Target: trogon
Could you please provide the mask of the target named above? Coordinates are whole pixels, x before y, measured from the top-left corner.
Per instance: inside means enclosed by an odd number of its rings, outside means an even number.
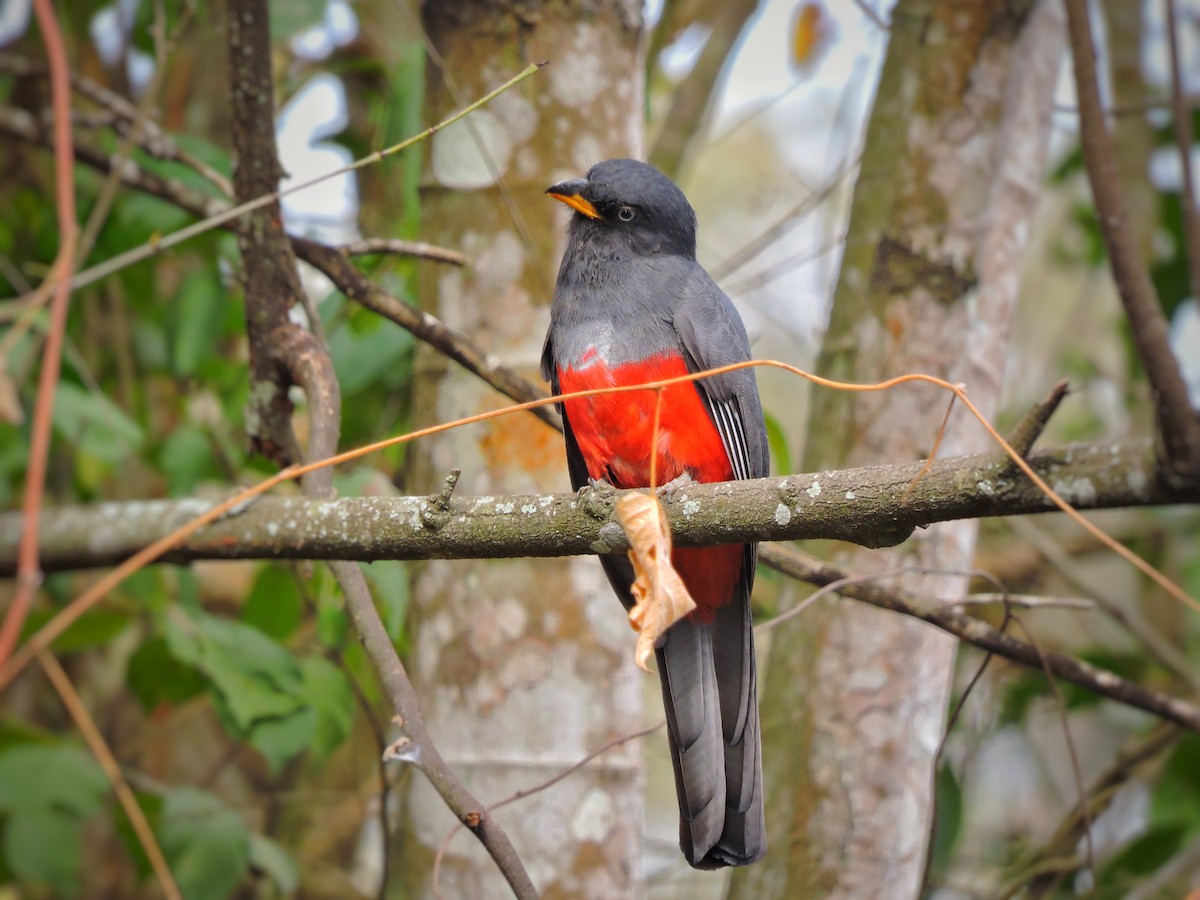
[[[696,260],[696,215],[681,190],[655,168],[632,159],[612,159],[593,166],[584,178],[557,183],[546,192],[573,209],[542,358],[542,373],[557,393],[648,382],[749,360],[750,348],[745,328],[731,301]],[[688,863],[697,868],[744,865],[761,858],[766,851],[760,737],[750,599],[755,570],[757,545],[740,544],[703,548],[675,548],[671,558],[698,607],[670,628],[656,650],[680,812],[680,844]],[[700,483],[761,477],[768,475],[767,437],[753,369],[743,369],[664,389],[657,444],[652,449],[656,396],[654,390],[618,393],[565,401],[562,408],[569,473],[574,488],[603,480],[620,489],[649,486],[653,451],[659,485],[687,476]],[[627,610],[632,606],[633,569],[625,557],[601,556],[606,576]]]

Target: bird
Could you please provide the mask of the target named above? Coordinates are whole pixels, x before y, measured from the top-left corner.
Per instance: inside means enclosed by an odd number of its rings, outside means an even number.
[[[659,380],[749,360],[752,354],[746,330],[733,304],[696,259],[697,216],[681,189],[653,166],[631,159],[612,159],[595,164],[584,177],[556,183],[545,192],[572,209],[540,369],[555,394]],[[751,864],[766,853],[762,760],[750,599],[758,548],[751,543],[701,548],[675,547],[671,560],[696,603],[696,610],[670,627],[656,650],[680,815],[680,848],[692,868],[707,869]],[[745,368],[663,389],[655,464],[658,484],[676,485],[765,477],[769,469],[768,440],[753,368]],[[649,487],[656,395],[651,389],[567,400],[560,405],[570,480],[576,490],[605,481],[616,489]],[[622,555],[601,555],[600,561],[611,585],[628,612],[632,606],[633,567]]]

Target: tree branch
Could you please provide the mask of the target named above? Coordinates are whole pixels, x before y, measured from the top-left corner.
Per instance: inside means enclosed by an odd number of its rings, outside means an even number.
[[[370,241],[339,248],[326,246],[304,238],[291,238],[292,246],[299,257],[324,273],[342,293],[395,323],[455,361],[516,402],[526,402],[546,396],[541,389],[512,369],[493,358],[472,339],[451,329],[435,316],[405,303],[358,270],[350,261],[349,255],[376,251],[381,245]],[[200,218],[206,218],[224,213],[233,208],[225,201],[205,195],[182,184],[142,169],[129,160],[120,165],[122,181],[127,185],[167,201]],[[0,106],[0,132],[34,144],[47,145],[49,137],[35,118],[21,109]],[[103,173],[111,171],[115,158],[78,143],[75,148],[77,160]],[[422,244],[419,256],[453,264],[464,258],[454,251]],[[552,408],[543,407],[530,412],[552,427],[561,430],[561,419]],[[236,234],[245,229],[244,219],[235,218],[223,222],[221,227]]]
[[[308,399],[311,427],[305,455],[309,463],[326,459],[337,453],[341,420],[340,388],[328,353],[319,336],[308,333],[288,318],[288,307],[303,299],[292,243],[284,230],[278,196],[251,213],[237,234],[246,276],[246,319],[251,351],[250,392],[246,415],[247,429],[256,447],[284,466],[296,462],[299,452],[291,421],[290,385],[300,386]],[[536,897],[536,890],[509,838],[443,760],[425,727],[416,694],[374,604],[362,570],[352,562],[336,561],[330,563],[363,644],[397,714],[395,719],[413,750],[408,760],[419,768],[459,819],[466,822],[495,861],[518,898]],[[228,0],[226,10],[234,114],[233,141],[237,160],[234,182],[238,201],[276,193],[282,174],[276,148],[268,0]],[[332,467],[307,472],[301,481],[305,496],[315,503],[333,501]]]
[[[840,596],[921,620],[955,636],[964,642],[1037,670],[1048,670],[1054,677],[1071,682],[1097,694],[1140,709],[1200,733],[1200,706],[1143,686],[1085,662],[1059,653],[1039,650],[1033,643],[1016,638],[944,604],[936,603],[872,582],[843,584],[837,591]],[[787,547],[776,545],[760,549],[760,560],[772,568],[811,584],[822,586],[851,578],[847,572]]]
[[[621,552],[626,547],[624,536],[611,514],[615,493],[595,492],[452,498],[443,510],[437,497],[349,498],[327,501],[265,495],[242,512],[200,530],[170,555],[169,560],[269,558],[346,559],[496,558]],[[977,455],[935,462],[905,502],[901,499],[924,465],[920,462],[735,482],[687,485],[665,502],[676,545],[698,546],[756,540],[837,539],[872,546],[892,545],[932,522],[971,517],[1018,515],[1055,510],[1025,476],[1007,474],[1005,458]],[[114,564],[210,507],[208,502],[191,499],[64,507],[42,513],[42,565],[48,570],[74,569]],[[1081,445],[1034,453],[1030,463],[1082,509],[1092,509],[1197,502],[1200,488],[1176,489],[1157,479],[1152,445],[1145,442]],[[12,573],[15,547],[24,523],[19,513],[0,514],[0,575]]]
[[[1168,341],[1168,324],[1134,236],[1128,231],[1129,218],[1119,184],[1116,158],[1104,118],[1097,81],[1095,52],[1087,0],[1065,0],[1078,98],[1082,152],[1096,206],[1097,217],[1118,291],[1126,312],[1137,351],[1148,376],[1169,476],[1180,481],[1200,482],[1200,418],[1191,406],[1186,385]]]

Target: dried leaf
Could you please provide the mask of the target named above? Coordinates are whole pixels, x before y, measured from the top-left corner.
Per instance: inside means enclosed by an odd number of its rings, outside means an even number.
[[[694,610],[696,605],[671,561],[671,537],[665,513],[656,496],[630,492],[616,501],[616,515],[630,543],[629,557],[635,571],[635,580],[631,590],[636,603],[629,613],[630,624],[639,634],[635,654],[637,665],[649,672],[648,662],[655,647],[670,626]]]
[[[794,17],[791,46],[792,64],[801,68],[813,60],[819,47],[829,35],[827,17],[820,2],[810,2],[799,7]]]

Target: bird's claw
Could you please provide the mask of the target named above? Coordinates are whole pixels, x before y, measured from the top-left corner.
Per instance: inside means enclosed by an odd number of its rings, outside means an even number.
[[[673,502],[677,493],[683,489],[695,483],[689,472],[685,471],[663,486],[658,490],[661,496],[666,502]]]
[[[602,479],[589,478],[588,483],[581,487],[578,492],[579,500],[590,515],[601,520],[606,520],[610,517],[615,506],[615,500],[616,488],[610,483]]]

